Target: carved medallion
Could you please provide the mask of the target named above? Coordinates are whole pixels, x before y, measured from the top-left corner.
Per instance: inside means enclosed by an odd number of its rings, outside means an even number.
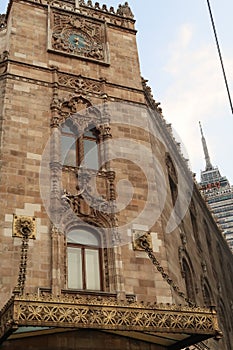
[[[106,46],[106,39],[105,26],[104,22],[94,21],[91,19],[75,14],[61,13],[54,10],[51,14],[51,36],[50,49],[61,52],[89,59],[91,59],[107,63]]]

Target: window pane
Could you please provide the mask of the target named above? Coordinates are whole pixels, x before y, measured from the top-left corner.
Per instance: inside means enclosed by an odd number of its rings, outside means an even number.
[[[95,140],[92,140],[84,139],[84,162],[86,167],[90,169],[93,169],[98,170],[98,148],[96,143]]]
[[[62,133],[67,133],[75,135],[74,134],[74,133],[68,125],[64,124],[62,127]]]
[[[90,130],[86,130],[84,134],[84,137],[91,137],[91,138],[95,137],[95,135],[91,129]]]
[[[100,290],[100,280],[99,261],[99,251],[97,250],[85,249],[85,259],[86,279],[86,288],[92,290]]]
[[[67,237],[67,241],[70,243],[74,243],[84,245],[99,246],[99,243],[97,235],[91,232],[84,229],[76,229],[78,230],[73,230],[68,233]]]
[[[81,249],[79,248],[68,247],[68,288],[75,289],[83,289],[83,285],[82,266],[82,262]]]
[[[76,166],[76,142],[74,137],[70,137],[68,136],[62,135],[61,140],[61,158],[62,164],[70,166]]]

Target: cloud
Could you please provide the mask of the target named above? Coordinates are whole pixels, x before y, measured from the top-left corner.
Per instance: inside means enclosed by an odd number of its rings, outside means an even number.
[[[165,91],[163,98],[163,111],[166,119],[174,125],[176,130],[180,136],[187,149],[187,152],[193,166],[204,169],[203,153],[201,145],[200,134],[197,121],[201,120],[205,124],[216,123],[216,136],[218,133],[219,120],[224,113],[227,114],[228,104],[225,86],[217,53],[215,46],[210,44],[205,45],[196,42],[195,29],[189,24],[184,24],[179,30],[175,39],[169,46],[169,58],[164,66],[164,70],[170,77],[170,82]],[[233,67],[233,60],[228,58],[226,61],[228,67]],[[230,130],[226,130],[230,138]]]

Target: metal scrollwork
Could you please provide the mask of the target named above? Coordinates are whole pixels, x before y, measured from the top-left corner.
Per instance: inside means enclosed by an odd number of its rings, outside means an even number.
[[[18,237],[23,238],[27,237],[31,239],[35,239],[36,235],[36,221],[35,217],[22,216],[14,215],[13,222],[13,237]]]
[[[160,332],[171,332],[171,328],[173,333],[198,334],[204,334],[217,339],[222,334],[219,330],[215,311],[185,306],[167,305],[153,303],[149,304],[139,303],[132,301],[118,301],[112,297],[90,296],[80,295],[71,296],[67,295],[62,296],[47,295],[43,296],[39,295],[16,295],[9,301],[1,311],[0,323],[0,343],[7,332],[15,326],[41,326],[73,328],[87,328],[91,329],[135,331]],[[11,320],[11,324],[7,324],[5,320]]]

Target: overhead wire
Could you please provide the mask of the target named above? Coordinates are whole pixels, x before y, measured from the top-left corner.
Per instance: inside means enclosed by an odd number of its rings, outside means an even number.
[[[222,56],[218,39],[216,28],[212,12],[209,0],[207,0],[207,3],[209,11],[211,21],[214,33],[216,44],[220,61],[222,69],[224,80],[227,91],[228,96],[231,110],[231,111],[233,115],[233,106],[230,91],[229,87],[225,70]]]

